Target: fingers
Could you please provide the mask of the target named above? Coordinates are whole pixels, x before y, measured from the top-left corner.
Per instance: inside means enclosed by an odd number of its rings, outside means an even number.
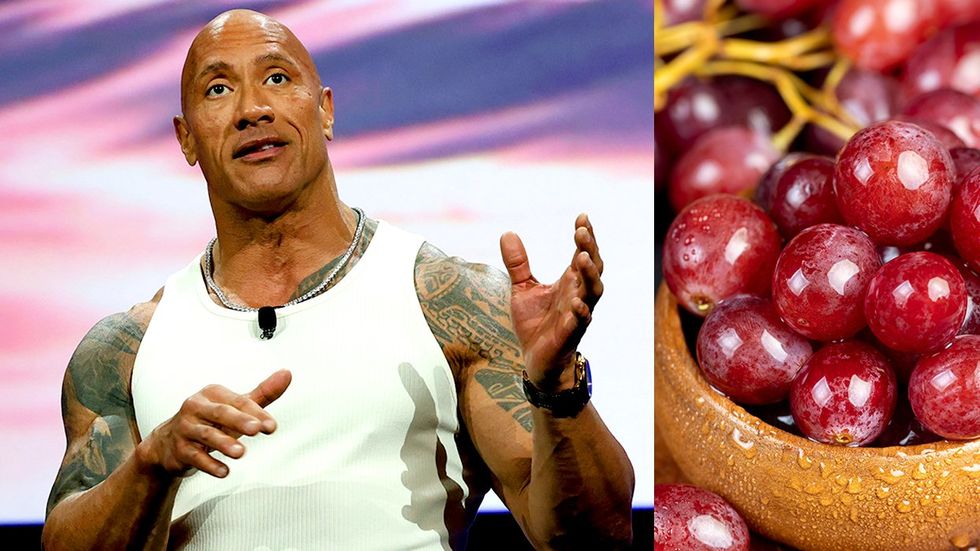
[[[583,299],[590,309],[594,307],[603,294],[604,286],[601,280],[599,268],[587,252],[578,252],[575,258],[575,266],[581,277],[581,285],[579,297]]]
[[[581,251],[587,252],[597,268],[600,276],[603,272],[604,264],[601,258],[591,222],[586,214],[583,213],[578,216],[576,220],[575,241],[577,246],[576,255]]]
[[[212,457],[203,448],[187,442],[178,451],[178,460],[189,467],[194,468],[219,478],[223,478],[228,475],[229,471],[228,467],[223,463]]]
[[[285,391],[291,383],[292,376],[290,371],[284,369],[276,372],[271,375],[257,386],[254,390],[249,393],[249,397],[260,407],[264,408],[279,398]]]
[[[236,437],[242,434],[253,436],[261,432],[268,434],[275,430],[276,424],[272,416],[261,407],[248,395],[241,395],[219,385],[210,385],[201,392],[201,402],[193,411],[202,420],[219,427]]]
[[[524,246],[521,240],[515,232],[507,232],[500,237],[500,247],[502,259],[510,277],[512,284],[518,284],[533,280],[529,265],[527,254]]]

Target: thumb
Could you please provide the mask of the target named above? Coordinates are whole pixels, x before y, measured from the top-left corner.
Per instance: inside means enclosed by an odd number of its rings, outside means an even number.
[[[275,401],[282,395],[291,383],[292,376],[290,370],[282,369],[274,373],[262,382],[253,390],[247,395],[262,408],[263,408]]]
[[[507,232],[500,237],[500,248],[503,261],[511,280],[512,284],[519,284],[532,279],[532,276],[525,247],[517,234],[513,232]]]

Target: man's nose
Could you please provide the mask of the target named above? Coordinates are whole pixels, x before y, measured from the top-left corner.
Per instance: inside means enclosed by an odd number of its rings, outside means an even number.
[[[235,124],[236,128],[240,131],[263,122],[270,123],[274,121],[275,117],[273,110],[262,94],[247,89],[242,91],[239,102],[238,117]]]

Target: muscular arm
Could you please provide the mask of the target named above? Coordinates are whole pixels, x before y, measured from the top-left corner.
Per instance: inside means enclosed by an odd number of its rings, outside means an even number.
[[[477,449],[492,472],[494,489],[507,505],[531,542],[539,549],[608,549],[628,546],[631,534],[632,467],[623,449],[607,429],[591,403],[573,419],[554,418],[549,412],[528,405],[521,386],[523,362],[519,343],[510,316],[510,281],[507,276],[485,266],[469,264],[447,256],[427,243],[421,248],[416,265],[416,287],[429,325],[456,373],[461,415]]]
[[[130,393],[130,377],[136,352],[160,294],[152,302],[136,306],[128,312],[107,317],[94,326],[78,346],[67,368],[63,384],[62,407],[67,439],[67,450],[49,497],[43,540],[45,549],[127,548],[139,542],[147,549],[163,549],[166,545],[171,510],[179,479],[163,477],[148,471],[135,452],[139,439]]]

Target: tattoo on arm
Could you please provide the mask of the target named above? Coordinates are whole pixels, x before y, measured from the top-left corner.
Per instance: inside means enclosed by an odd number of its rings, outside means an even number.
[[[419,299],[432,332],[450,362],[468,365],[478,358],[487,361],[474,375],[475,379],[501,408],[506,411],[529,433],[532,429],[532,414],[522,389],[522,370],[521,347],[512,327],[510,315],[510,280],[505,274],[483,265],[468,264],[458,259],[449,257],[426,242],[420,249],[416,262],[416,282]]]
[[[50,494],[47,506],[48,514],[65,497],[90,488],[105,480],[131,453],[135,445],[135,415],[130,397],[129,378],[136,353],[147,325],[129,312],[110,316],[97,323],[82,340],[69,363],[63,384],[62,409],[68,443],[66,453]]]

